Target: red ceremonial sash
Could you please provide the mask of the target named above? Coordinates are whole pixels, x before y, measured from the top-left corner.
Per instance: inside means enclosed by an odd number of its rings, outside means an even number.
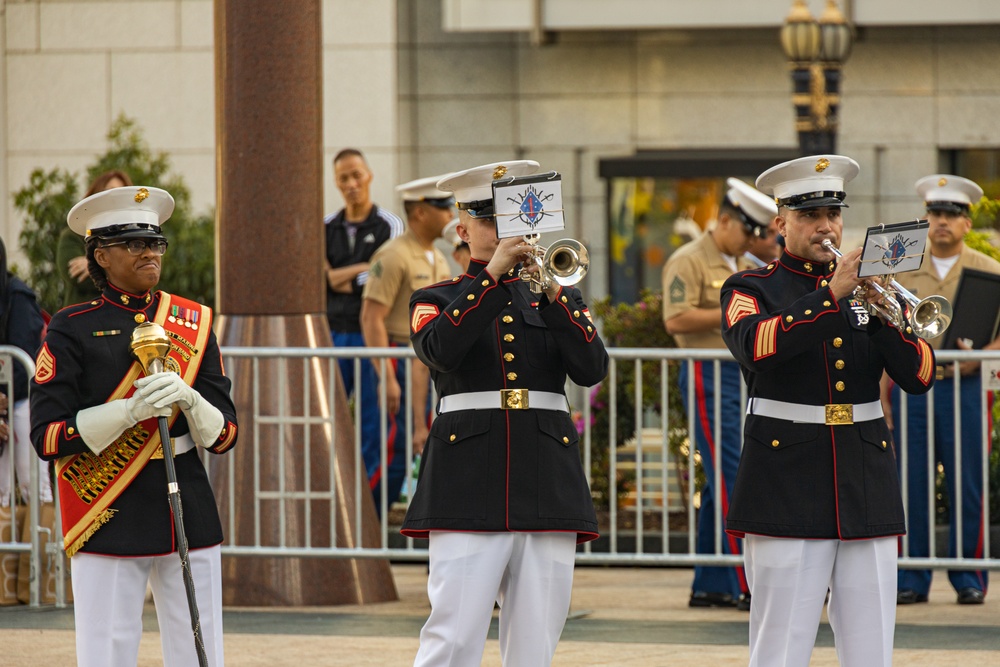
[[[153,457],[162,450],[157,418],[150,418],[128,428],[110,445],[99,454],[89,452],[63,457],[56,461],[56,475],[59,488],[65,552],[71,558],[101,526],[110,521],[116,511],[110,507]],[[178,373],[189,386],[194,384],[211,330],[211,308],[161,291],[161,298],[153,321],[163,326],[170,340],[170,346],[165,367]],[[129,398],[135,393],[134,382],[144,375],[141,365],[135,361],[107,401]],[[175,407],[169,421],[174,423],[180,411]]]

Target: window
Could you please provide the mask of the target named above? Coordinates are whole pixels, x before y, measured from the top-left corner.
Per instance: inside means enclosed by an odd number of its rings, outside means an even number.
[[[600,175],[607,179],[609,294],[614,302],[635,302],[643,288],[660,292],[662,268],[673,251],[685,243],[700,236],[715,218],[726,189],[726,177],[737,177],[751,184],[761,172],[776,164],[797,157],[793,151],[687,151],[653,152],[638,152],[633,157],[605,159],[600,162]]]

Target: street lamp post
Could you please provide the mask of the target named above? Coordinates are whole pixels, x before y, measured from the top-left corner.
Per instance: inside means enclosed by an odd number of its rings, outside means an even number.
[[[781,30],[781,44],[790,64],[793,86],[793,102],[796,114],[796,128],[802,155],[828,154],[835,153],[840,97],[841,68],[851,49],[852,31],[835,0],[827,0],[827,6],[818,20],[813,18],[804,0],[795,0]]]

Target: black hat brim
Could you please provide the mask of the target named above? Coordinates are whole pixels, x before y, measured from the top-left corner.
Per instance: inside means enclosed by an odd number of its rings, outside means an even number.
[[[830,207],[845,208],[849,207],[845,202],[838,198],[833,196],[813,199],[802,202],[798,202],[794,204],[783,204],[784,207],[790,210],[801,210],[825,207]]]

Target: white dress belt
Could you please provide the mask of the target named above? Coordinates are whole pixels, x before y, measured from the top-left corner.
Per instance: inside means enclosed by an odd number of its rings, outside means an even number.
[[[837,425],[873,420],[883,417],[882,405],[878,400],[862,404],[832,404],[817,406],[792,403],[762,398],[752,398],[748,400],[747,415],[760,415],[800,423],[807,423]]]
[[[173,451],[175,457],[194,449],[196,445],[192,437],[189,433],[171,439]],[[152,455],[150,459],[163,459],[162,441]]]
[[[505,390],[464,393],[441,397],[438,406],[438,414],[462,410],[502,409],[506,410],[535,409],[556,410],[569,413],[568,402],[566,396],[560,393],[521,389],[505,389]]]

